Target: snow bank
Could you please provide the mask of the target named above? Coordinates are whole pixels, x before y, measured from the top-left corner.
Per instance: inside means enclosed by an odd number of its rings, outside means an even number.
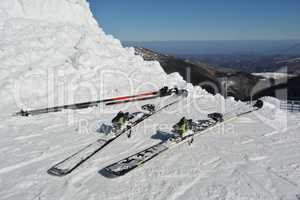
[[[264,101],[264,105],[263,108],[256,113],[256,116],[266,125],[278,131],[284,131],[287,129],[288,125],[288,115],[287,111],[280,109],[280,100],[273,97],[264,97],[260,99]]]
[[[273,104],[277,109],[281,109],[280,108],[281,101],[279,99],[272,97],[262,97],[264,98],[260,98],[266,103]]]
[[[89,8],[89,4],[84,0],[0,0],[0,97],[3,105],[11,107],[11,111],[17,109],[17,107],[26,109],[58,105],[96,99],[157,89],[165,85],[186,85],[179,74],[167,75],[163,70],[158,62],[146,62],[139,56],[134,55],[134,48],[123,48],[120,41],[104,33],[95,20]]]

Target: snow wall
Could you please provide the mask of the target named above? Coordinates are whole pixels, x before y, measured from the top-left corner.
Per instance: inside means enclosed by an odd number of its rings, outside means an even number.
[[[100,27],[90,11],[89,3],[85,0],[0,0],[0,96],[2,106],[10,107],[12,111],[20,108],[30,109],[98,99],[122,95],[133,94],[144,91],[156,90],[165,85],[193,88],[185,83],[178,73],[167,75],[163,70],[159,63],[155,61],[151,62],[145,61],[139,56],[135,56],[133,48],[124,48],[119,41],[110,35],[106,35]]]

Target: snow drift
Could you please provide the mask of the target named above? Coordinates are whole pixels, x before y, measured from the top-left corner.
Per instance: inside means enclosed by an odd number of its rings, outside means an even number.
[[[165,85],[179,85],[184,83],[178,74],[166,75],[158,62],[146,62],[139,56],[134,55],[134,48],[123,48],[119,40],[115,39],[110,35],[106,35],[98,25],[89,8],[89,4],[84,0],[0,0],[0,97],[4,105],[9,105],[13,111],[17,107],[26,109],[58,105],[96,99],[157,89]],[[11,102],[16,102],[12,107]]]

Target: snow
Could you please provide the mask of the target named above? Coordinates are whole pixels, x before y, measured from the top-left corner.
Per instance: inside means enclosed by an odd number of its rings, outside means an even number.
[[[88,114],[83,115],[75,111],[25,118],[18,118],[18,122],[10,118],[1,129],[3,133],[11,133],[3,138],[1,152],[5,162],[1,162],[0,173],[2,184],[1,196],[5,199],[31,199],[35,197],[43,199],[170,199],[293,199],[299,190],[299,155],[296,154],[299,150],[299,115],[290,115],[287,129],[275,128],[273,124],[282,123],[279,117],[270,116],[269,106],[258,112],[227,123],[223,126],[196,138],[192,146],[184,145],[167,152],[125,176],[117,179],[106,179],[97,173],[100,169],[120,159],[130,155],[160,141],[151,138],[155,133],[156,127],[162,124],[170,126],[179,120],[182,115],[196,119],[205,118],[206,113],[222,109],[218,106],[218,102],[205,95],[196,100],[187,99],[178,106],[171,108],[159,115],[152,117],[142,125],[134,129],[131,140],[123,136],[88,161],[70,175],[65,177],[55,177],[47,175],[46,170],[54,164],[76,151],[99,138],[100,134],[95,132],[95,127],[99,119],[112,117],[112,114],[103,114],[114,108],[105,108],[104,112],[93,110]],[[67,117],[72,113],[75,121],[87,120],[90,132],[85,132],[85,127],[79,128],[79,122],[74,125],[67,125]],[[241,104],[237,102],[229,101],[225,104],[228,111]],[[127,110],[135,110],[137,105],[133,104]],[[272,120],[271,126],[263,121]],[[4,156],[7,152],[13,156]],[[202,110],[194,109],[199,106]],[[156,100],[156,104],[162,103]],[[298,121],[294,119],[298,116]]]
[[[280,101],[279,99],[272,97],[264,97],[261,99],[265,102],[270,103],[268,104],[273,104],[276,108],[280,108],[281,99]]]
[[[93,17],[85,0],[29,0],[14,0],[10,1],[0,0],[0,12],[3,17],[0,22],[1,26],[0,33],[1,37],[0,44],[0,84],[0,97],[4,105],[16,102],[15,106],[11,107],[10,112],[19,108],[28,109],[65,104],[121,95],[133,94],[143,91],[156,90],[164,85],[185,84],[182,79],[175,75],[167,76],[158,62],[146,62],[139,56],[134,56],[134,48],[123,48],[120,41],[104,33]]]
[[[114,162],[159,142],[154,137],[159,126],[170,127],[183,116],[197,120],[206,118],[209,112],[228,112],[237,107],[246,106],[241,102],[235,102],[232,98],[225,101],[221,95],[212,96],[200,88],[185,83],[178,73],[167,75],[162,69],[158,62],[146,62],[139,56],[134,55],[134,48],[123,48],[119,40],[105,34],[93,17],[86,0],[0,0],[0,97],[1,101],[0,128],[0,199],[31,199],[90,199],[196,199],[221,200],[276,199],[297,200],[296,195],[300,193],[299,182],[300,166],[299,147],[300,113],[286,113],[278,108],[278,100],[268,97],[264,98],[265,105],[262,110],[231,121],[196,138],[192,146],[184,145],[174,148],[124,176],[117,179],[108,179],[100,175],[98,171]],[[134,129],[130,140],[124,135],[90,159],[71,174],[65,177],[54,177],[45,173],[51,166],[101,137],[96,131],[99,122],[108,121],[120,110],[133,112],[139,110],[140,106],[147,103],[153,103],[159,106],[164,105],[171,97],[110,107],[104,106],[77,111],[70,110],[26,118],[10,116],[21,108],[36,108],[132,94],[157,89],[165,85],[185,87],[191,92],[187,99],[148,119],[142,124]]]
[[[277,79],[288,78],[292,77],[296,77],[297,75],[287,73],[281,72],[265,72],[261,73],[251,73],[256,76],[261,76],[265,78],[266,79],[272,79],[270,78]]]

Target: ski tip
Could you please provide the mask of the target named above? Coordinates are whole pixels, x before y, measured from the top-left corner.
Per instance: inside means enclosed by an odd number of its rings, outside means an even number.
[[[53,167],[48,170],[47,171],[48,174],[54,176],[61,177],[67,175],[68,173]]]
[[[183,89],[185,90],[183,90],[183,95],[184,97],[188,97],[189,95],[189,94],[188,90]]]
[[[21,110],[21,111],[14,113],[11,115],[15,117],[18,116],[28,117],[30,114],[28,111]]]
[[[112,179],[119,177],[119,176],[111,172],[105,168],[101,169],[98,173],[105,177],[105,178]]]

